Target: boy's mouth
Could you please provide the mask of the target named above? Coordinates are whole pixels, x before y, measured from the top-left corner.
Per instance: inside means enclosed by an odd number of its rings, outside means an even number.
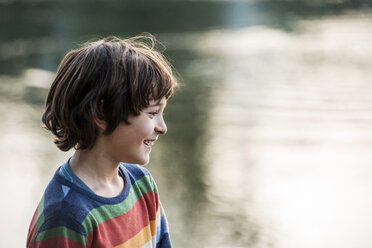
[[[144,142],[143,143],[147,146],[151,148],[153,145],[155,141],[156,140],[144,140]]]

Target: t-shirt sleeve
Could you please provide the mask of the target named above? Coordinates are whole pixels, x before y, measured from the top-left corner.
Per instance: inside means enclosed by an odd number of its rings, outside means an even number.
[[[166,217],[165,212],[160,202],[160,213],[157,231],[157,248],[168,248],[172,247],[170,239],[169,232],[168,222]]]
[[[167,219],[164,209],[159,198],[158,190],[155,182],[153,178],[151,176],[153,187],[154,192],[156,192],[156,205],[158,209],[157,210],[158,214],[157,215],[157,226],[156,243],[156,247],[159,248],[170,248],[172,247],[170,239],[168,222]]]
[[[77,230],[83,228],[77,223],[73,219],[64,218],[53,218],[43,222],[39,227],[37,223],[31,223],[28,236],[27,243],[27,248],[84,248],[88,247],[87,240],[86,236],[78,231]]]

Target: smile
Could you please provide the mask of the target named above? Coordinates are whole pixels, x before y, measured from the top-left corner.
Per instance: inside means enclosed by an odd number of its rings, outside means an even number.
[[[146,140],[143,142],[147,147],[151,148],[153,146],[154,142],[154,140]]]

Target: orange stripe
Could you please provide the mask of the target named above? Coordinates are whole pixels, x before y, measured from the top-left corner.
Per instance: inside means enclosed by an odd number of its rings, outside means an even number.
[[[116,248],[124,248],[141,247],[147,243],[151,240],[152,235],[156,235],[156,220],[150,221],[150,224],[145,227],[137,234],[135,236],[124,243],[115,247]]]

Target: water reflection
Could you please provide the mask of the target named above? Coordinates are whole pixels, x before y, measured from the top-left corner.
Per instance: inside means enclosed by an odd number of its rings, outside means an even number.
[[[234,247],[334,247],[367,246],[371,243],[367,237],[353,230],[367,230],[371,228],[369,215],[371,184],[367,179],[371,172],[369,165],[372,159],[368,152],[372,139],[370,106],[372,93],[367,77],[370,60],[366,59],[372,52],[365,44],[372,40],[372,35],[365,32],[372,21],[361,18],[351,19],[345,17],[325,20],[300,22],[303,31],[296,35],[263,28],[258,28],[227,32],[210,32],[200,44],[200,53],[214,54],[223,59],[222,84],[214,91],[210,113],[210,138],[208,145],[209,158],[207,180],[210,184],[209,193],[216,201],[211,211],[241,218],[234,225],[221,231]],[[235,230],[243,230],[244,236],[233,236]],[[221,223],[230,223],[222,217],[217,216]],[[217,247],[227,247],[214,240]]]

